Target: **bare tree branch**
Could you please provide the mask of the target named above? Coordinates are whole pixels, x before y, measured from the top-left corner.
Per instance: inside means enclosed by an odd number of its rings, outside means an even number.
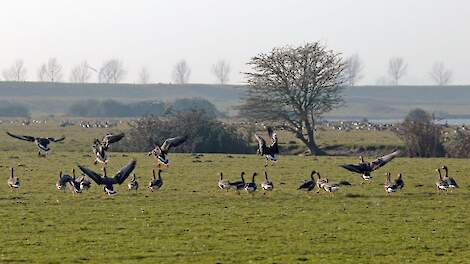
[[[38,77],[39,81],[58,82],[62,81],[63,76],[62,69],[62,64],[61,66],[56,58],[50,58],[47,63],[42,64],[39,69],[38,72]]]
[[[78,65],[75,66],[71,71],[70,78],[70,82],[79,83],[87,83],[91,78],[91,72],[90,67],[87,62],[88,61],[84,61]]]
[[[252,72],[245,73],[248,79],[248,87],[245,102],[240,107],[242,115],[254,119],[279,123],[285,129],[294,133],[300,140],[306,144],[312,154],[321,154],[325,153],[316,145],[314,131],[316,118],[337,107],[343,102],[341,92],[346,82],[344,74],[345,64],[340,56],[319,43],[315,42],[294,48],[290,47],[276,48],[269,53],[256,56],[248,63],[252,68]]]
[[[405,75],[406,75],[407,69],[407,65],[402,57],[394,57],[389,60],[389,62],[388,73],[394,85],[398,85],[400,79]]]
[[[19,59],[14,62],[12,66],[2,72],[2,75],[5,81],[15,81],[17,82],[26,81],[27,71],[26,66],[25,68],[23,60]]]
[[[443,86],[449,84],[452,78],[452,71],[446,68],[443,62],[437,62],[435,63],[434,63],[433,67],[430,73],[430,76],[434,82],[438,85]]]
[[[116,59],[111,59],[109,60],[104,62],[102,66],[99,71],[98,77],[98,81],[101,83],[118,83],[124,80],[124,78],[126,74],[123,64],[120,60]]]
[[[191,72],[191,71],[188,65],[185,60],[182,60],[176,64],[173,71],[173,79],[175,83],[180,84],[184,84],[188,82]]]
[[[229,80],[229,76],[231,69],[230,65],[227,61],[223,60],[220,60],[212,66],[212,72],[216,78],[218,83],[222,85],[226,84]]]
[[[364,67],[363,63],[358,54],[354,54],[345,60],[345,65],[346,65],[344,73],[346,79],[349,86],[355,86],[363,77],[362,73],[364,69]]]
[[[140,70],[139,74],[139,78],[138,82],[141,84],[148,84],[150,79],[150,74],[147,68],[145,67],[144,67]]]

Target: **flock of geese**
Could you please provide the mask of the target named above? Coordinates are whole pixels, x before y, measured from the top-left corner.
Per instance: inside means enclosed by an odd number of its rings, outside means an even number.
[[[94,155],[94,164],[102,164],[103,174],[98,173],[83,165],[77,165],[82,175],[79,179],[75,173],[75,169],[72,169],[72,175],[64,174],[61,170],[55,187],[59,190],[65,190],[68,185],[74,195],[90,188],[92,183],[88,178],[98,185],[103,185],[103,193],[111,197],[117,193],[113,186],[123,184],[136,167],[138,161],[132,160],[111,177],[108,176],[106,167],[109,161],[107,153],[111,144],[118,142],[125,137],[124,133],[116,134],[108,133],[100,140],[96,138],[93,142],[92,148]],[[171,148],[177,147],[187,141],[187,136],[167,138],[162,144],[154,143],[154,149],[147,154],[155,157],[158,172],[157,176],[154,168],[152,172],[152,178],[147,187],[151,191],[159,190],[163,186],[162,167],[168,168],[170,162],[167,156]],[[342,164],[341,167],[351,172],[360,174],[365,183],[371,183],[373,178],[372,172],[382,167],[400,154],[398,150],[367,163],[361,155],[359,164]],[[322,190],[329,193],[337,192],[342,186],[351,185],[348,181],[332,182],[326,177],[322,177],[318,171],[312,171],[309,179],[303,181],[297,189],[309,192],[317,188],[317,193]],[[253,195],[259,189],[255,179],[258,174],[254,172],[249,182],[245,182],[245,172],[241,172],[239,181],[230,181],[224,178],[223,172],[220,172],[220,177],[217,184],[220,189],[228,191],[233,189],[238,195],[242,189]],[[260,136],[255,134],[258,144],[257,154],[265,157],[267,167],[269,162],[277,163],[279,152],[278,139],[272,128],[268,127],[267,132],[271,139],[270,145]],[[35,143],[39,149],[38,156],[45,157],[50,152],[49,143],[62,142],[66,137],[55,138],[49,137],[36,137],[6,133],[13,138]],[[438,177],[435,183],[436,187],[439,192],[455,189],[459,187],[455,179],[448,176],[448,167],[444,166],[436,170]],[[405,184],[401,173],[392,182],[390,173],[385,173],[386,179],[383,186],[386,193],[394,193],[404,188]],[[274,190],[274,184],[268,177],[268,171],[264,170],[264,180],[260,185],[265,194]],[[13,189],[18,189],[20,185],[20,179],[14,173],[13,167],[8,182],[8,186]],[[139,190],[139,184],[134,173],[132,180],[128,182],[128,190]],[[441,168],[446,175],[442,175]]]

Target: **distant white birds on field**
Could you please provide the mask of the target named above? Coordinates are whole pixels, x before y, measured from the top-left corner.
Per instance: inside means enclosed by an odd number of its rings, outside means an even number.
[[[53,142],[62,142],[65,138],[66,137],[56,138],[58,139],[51,137],[36,137],[24,135],[19,135],[13,134],[9,132],[6,132],[9,136],[17,139],[30,142],[34,142],[37,146],[39,150],[38,152],[38,156],[46,156],[49,152],[50,151],[49,144]]]

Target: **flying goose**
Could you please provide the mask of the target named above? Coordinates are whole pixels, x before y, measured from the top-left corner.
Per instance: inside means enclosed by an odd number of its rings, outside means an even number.
[[[94,144],[92,146],[93,151],[95,155],[95,159],[94,163],[97,164],[98,162],[101,163],[106,164],[109,160],[109,158],[106,152],[109,148],[110,144],[120,141],[124,136],[126,134],[122,133],[115,135],[111,133],[109,133],[105,135],[101,141],[97,139],[94,140]]]
[[[400,150],[397,150],[387,155],[380,157],[375,160],[371,162],[365,162],[363,156],[360,156],[360,163],[358,164],[345,164],[339,165],[342,167],[352,172],[358,173],[362,174],[362,178],[366,181],[370,183],[373,177],[372,178],[371,172],[376,170],[383,166],[400,154]]]
[[[445,164],[442,168],[445,172],[445,175],[443,179],[447,184],[448,186],[448,188],[454,189],[459,187],[457,183],[454,178],[448,176],[448,168]]]
[[[166,156],[172,147],[176,147],[182,144],[187,140],[187,136],[182,136],[184,137],[175,137],[166,139],[162,145],[160,145],[156,143],[154,143],[155,147],[153,150],[148,153],[148,156],[154,155],[157,160],[158,165],[157,166],[159,167],[163,165],[164,166],[168,166],[169,164],[169,160]]]
[[[128,191],[134,190],[137,191],[139,187],[139,184],[137,180],[136,181],[136,176],[137,175],[133,174],[133,178],[128,184]]]
[[[274,187],[273,182],[268,179],[268,175],[266,171],[264,172],[265,176],[265,180],[262,182],[261,187],[266,191],[272,191]]]
[[[244,188],[246,183],[244,177],[245,173],[243,170],[240,175],[241,179],[240,181],[232,182],[228,183],[230,184],[230,188],[236,191],[237,191],[238,194],[240,190]]]
[[[16,135],[9,132],[6,132],[8,135],[14,138],[26,141],[33,142],[36,144],[39,150],[38,152],[38,156],[46,156],[49,152],[50,151],[49,144],[53,142],[59,142],[63,141],[66,137],[63,137],[56,139],[52,137],[37,137],[22,135]]]
[[[297,189],[297,190],[301,190],[310,191],[314,189],[316,185],[315,178],[314,180],[314,175],[318,173],[314,170],[311,172],[310,179],[311,180],[304,180],[304,181]]]
[[[272,128],[271,127],[267,127],[267,131],[270,138],[271,136],[271,145],[267,146],[265,141],[262,137],[255,134],[255,138],[257,139],[258,143],[258,148],[257,153],[262,156],[265,156],[266,160],[265,166],[269,165],[268,164],[268,161],[276,162],[278,158],[277,157],[279,153],[278,144],[277,134],[273,132]]]
[[[253,193],[257,190],[257,186],[255,182],[255,178],[257,175],[257,174],[255,171],[252,176],[252,181],[248,183],[246,183],[244,187],[245,191],[247,191],[249,193]]]
[[[100,185],[104,185],[103,192],[109,196],[117,194],[117,193],[114,189],[113,184],[122,184],[126,179],[132,172],[136,166],[136,160],[132,160],[125,166],[119,171],[116,174],[113,178],[107,177],[106,168],[105,166],[103,169],[104,176],[103,176],[91,170],[86,167],[79,165],[79,169],[87,176],[93,180],[96,184]]]
[[[14,176],[14,169],[12,166],[11,171],[11,175],[8,180],[7,182],[9,187],[12,189],[18,189],[20,186],[20,181],[18,176]]]
[[[163,181],[161,175],[162,171],[160,168],[158,171],[158,178],[156,178],[155,174],[155,170],[152,170],[153,174],[153,180],[150,181],[148,186],[149,190],[153,192],[155,190],[157,190],[161,188],[163,184]]]
[[[224,173],[220,172],[220,177],[218,182],[218,186],[220,189],[224,189],[228,191],[229,188],[230,190],[230,182],[228,181],[229,180],[223,179],[223,174]]]
[[[439,176],[436,182],[435,183],[438,191],[447,191],[448,187],[449,187],[446,181],[443,180],[441,172],[439,168],[435,170],[438,172]]]

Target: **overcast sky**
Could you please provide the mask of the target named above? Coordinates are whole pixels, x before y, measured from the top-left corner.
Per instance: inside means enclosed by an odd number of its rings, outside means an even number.
[[[86,59],[93,67],[98,67],[107,59],[115,57],[123,61],[128,72],[125,82],[136,82],[137,72],[144,66],[149,68],[152,82],[170,82],[173,65],[184,58],[193,70],[189,82],[208,83],[215,82],[210,70],[212,64],[219,59],[226,59],[232,66],[231,83],[243,83],[243,75],[239,73],[246,70],[245,63],[253,56],[277,46],[302,44],[306,42],[319,41],[347,56],[357,52],[365,64],[364,77],[360,84],[374,84],[387,75],[388,59],[392,56],[402,56],[408,62],[408,73],[402,82],[408,84],[430,84],[429,71],[435,61],[442,61],[454,71],[454,84],[470,84],[470,1],[462,0],[294,0],[287,1],[261,0],[152,0],[3,0],[0,7],[0,69],[7,67],[18,58],[23,59],[28,68],[28,79],[36,79],[38,66],[50,57],[55,57],[63,64],[67,77],[71,67]]]

